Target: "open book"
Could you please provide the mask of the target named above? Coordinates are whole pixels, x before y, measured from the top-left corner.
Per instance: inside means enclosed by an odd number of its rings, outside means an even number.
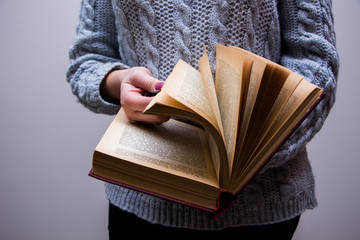
[[[305,80],[299,75],[273,62],[239,48],[217,45],[216,54],[215,82],[206,52],[199,62],[198,70],[181,60],[177,64],[166,81],[162,89],[154,98],[143,113],[176,117],[160,125],[145,125],[128,121],[121,108],[94,151],[92,168],[90,175],[102,180],[134,189],[216,213],[223,211],[233,204],[236,196],[258,172],[322,98],[324,92],[320,88]],[[178,121],[178,118],[190,121]]]

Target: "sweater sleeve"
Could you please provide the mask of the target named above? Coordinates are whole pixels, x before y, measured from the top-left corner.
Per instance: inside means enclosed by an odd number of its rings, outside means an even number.
[[[280,166],[304,150],[306,145],[322,127],[327,116],[335,101],[335,95],[339,62],[339,57],[335,45],[335,38],[333,17],[331,0],[310,0],[306,1],[298,0],[288,0],[284,1],[279,1],[278,7],[281,27],[282,49],[281,65],[301,74],[309,81],[321,87],[326,93],[325,97],[291,136],[268,163],[263,170]]]
[[[111,0],[82,0],[79,18],[74,41],[69,51],[70,64],[67,70],[67,80],[70,84],[72,91],[77,97],[80,103],[95,113],[115,114],[119,110],[119,105],[108,102],[100,95],[100,85],[102,81],[112,70],[128,68],[125,64],[121,63],[119,58],[117,37],[115,23],[115,19],[111,4]]]

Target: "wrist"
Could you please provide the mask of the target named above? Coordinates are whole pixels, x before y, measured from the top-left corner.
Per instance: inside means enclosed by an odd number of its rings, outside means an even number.
[[[103,80],[100,85],[100,94],[103,99],[107,101],[112,103],[119,104],[120,102],[120,88],[122,76],[127,69],[123,69],[125,70],[115,70],[110,72]]]

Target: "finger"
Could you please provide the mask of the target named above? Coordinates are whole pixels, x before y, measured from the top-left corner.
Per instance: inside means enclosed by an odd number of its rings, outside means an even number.
[[[169,120],[169,117],[152,115],[147,114],[143,114],[143,112],[152,99],[152,97],[148,97],[144,96],[137,92],[131,92],[131,91],[126,94],[126,97],[122,97],[121,100],[121,104],[125,111],[127,116],[128,120],[133,121],[145,123],[153,123],[158,124],[166,121]]]
[[[124,107],[130,108],[134,110],[135,111],[141,111],[141,113],[145,109],[152,99],[153,98],[149,97],[143,95],[144,91],[142,89],[134,87],[134,86],[130,84],[125,83],[122,85],[121,94],[121,105]]]
[[[160,91],[164,83],[164,82],[161,81],[153,77],[152,76],[148,70],[144,69],[140,71],[134,71],[132,77],[129,79],[129,83],[136,87],[140,88],[148,92],[156,92]]]
[[[169,120],[169,117],[159,116],[153,115],[143,114],[143,112],[137,111],[133,112],[133,111],[126,115],[129,121],[131,121],[148,124],[160,124]],[[126,114],[126,111],[125,112]]]

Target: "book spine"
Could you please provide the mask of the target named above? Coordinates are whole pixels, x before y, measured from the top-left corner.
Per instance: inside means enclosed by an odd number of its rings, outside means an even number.
[[[226,212],[235,204],[237,196],[232,193],[232,192],[222,189],[224,190],[221,190],[218,196],[217,203],[217,208],[213,212],[211,216],[211,219],[214,219],[220,216]]]

